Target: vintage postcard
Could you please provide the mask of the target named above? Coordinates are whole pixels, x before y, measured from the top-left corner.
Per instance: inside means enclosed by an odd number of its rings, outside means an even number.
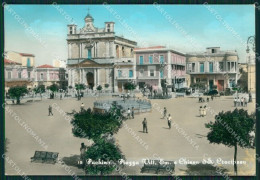
[[[48,5],[4,4],[4,54],[3,52],[5,101],[2,106],[5,110],[5,152],[2,156],[5,161],[5,175],[21,175],[25,178],[31,175],[63,175],[79,179],[83,175],[121,176],[125,179],[131,179],[132,175],[145,176],[198,176],[221,176],[227,179],[231,176],[254,176],[256,172],[255,162],[260,159],[255,150],[256,114],[255,116],[256,95],[255,61],[259,58],[255,52],[255,11],[259,4],[229,5],[215,5],[207,3],[196,5],[165,5],[157,3],[146,5],[113,5],[105,2],[97,5],[86,4],[76,5],[65,5],[54,2]]]

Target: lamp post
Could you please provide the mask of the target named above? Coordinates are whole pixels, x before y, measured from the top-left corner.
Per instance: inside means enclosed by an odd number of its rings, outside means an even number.
[[[246,52],[248,56],[247,63],[247,70],[248,74],[249,86],[248,86],[250,94],[251,94],[251,88],[252,90],[251,85],[251,67],[249,72],[249,64],[252,62],[250,62],[251,60],[249,52],[250,54],[250,50],[249,46],[251,43],[252,47],[252,51],[255,52],[255,36],[249,36],[247,42],[247,47]],[[249,102],[252,102],[252,98],[249,97]]]

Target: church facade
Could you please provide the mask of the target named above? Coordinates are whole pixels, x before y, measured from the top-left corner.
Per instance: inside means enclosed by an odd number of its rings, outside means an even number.
[[[98,28],[94,26],[94,19],[89,13],[85,18],[85,23],[84,27],[78,29],[77,25],[71,24],[67,26],[68,29],[67,34],[68,56],[67,64],[68,74],[68,85],[74,87],[79,83],[85,84],[90,89],[95,90],[98,85],[101,85],[105,89],[114,92],[122,91],[124,82],[129,80],[128,76],[122,76],[122,71],[129,75],[130,79],[134,79],[135,75],[134,64],[135,66],[134,55],[134,49],[138,44],[134,41],[129,40],[115,35],[115,22],[104,22],[104,28]]]

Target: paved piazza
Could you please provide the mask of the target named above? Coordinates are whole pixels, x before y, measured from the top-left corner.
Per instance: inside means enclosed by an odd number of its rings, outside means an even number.
[[[202,161],[204,153],[213,158],[220,158],[227,161],[233,160],[234,148],[230,148],[223,145],[211,145],[205,136],[207,135],[208,129],[206,129],[204,124],[215,118],[208,111],[206,117],[198,117],[199,113],[199,107],[203,104],[198,102],[198,98],[184,97],[186,98],[175,98],[167,100],[151,100],[153,107],[153,112],[136,115],[134,119],[127,120],[125,126],[123,126],[115,136],[120,148],[128,161],[140,161],[144,158],[150,158],[154,156],[159,157],[165,160],[172,160],[179,161],[180,158],[185,158],[190,161]],[[45,100],[18,105],[6,105],[11,109],[48,145],[47,151],[55,152],[59,152],[59,158],[65,157],[69,158],[79,154],[80,143],[90,144],[87,140],[74,137],[71,132],[72,126],[63,116],[53,108],[54,116],[48,116],[48,106],[55,103],[59,106],[66,112],[70,112],[74,109],[79,111],[81,102],[85,103],[85,108],[93,107],[94,97],[87,97],[78,102],[75,98],[60,100]],[[32,175],[67,175],[68,169],[58,163],[54,165],[50,164],[31,163],[30,160],[36,150],[45,150],[24,128],[19,125],[17,121],[6,112],[5,118],[6,128],[5,133],[8,140],[8,152],[5,154],[19,166],[25,174]],[[247,165],[238,165],[238,175],[254,175],[255,169],[255,162],[253,158],[254,150],[251,150],[238,148],[238,161],[246,161]],[[234,109],[232,97],[221,97],[209,102],[208,106],[216,112],[225,111]],[[172,127],[169,131],[166,120],[162,119],[162,114],[157,110],[167,106],[168,111],[172,116],[173,120]],[[191,145],[183,135],[173,126],[174,122],[198,145],[197,149]],[[186,165],[177,164],[175,173],[179,175],[185,175]],[[124,171],[129,174],[140,174],[140,168],[137,167],[125,168]],[[7,164],[5,165],[7,175],[18,175],[14,168]],[[142,132],[142,121],[145,116],[148,122],[148,134]],[[132,135],[131,131],[135,132],[146,144],[146,147],[140,144]],[[83,171],[73,166],[69,166],[70,170],[79,175],[84,175]],[[246,108],[252,113],[255,103],[250,103]],[[223,166],[233,173],[233,165]],[[102,99],[109,99],[112,97],[102,97]]]

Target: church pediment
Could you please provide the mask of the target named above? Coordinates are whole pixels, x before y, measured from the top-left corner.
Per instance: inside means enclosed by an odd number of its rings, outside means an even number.
[[[84,34],[92,32],[96,32],[96,28],[94,27],[92,23],[86,23],[85,25],[80,31],[81,34]]]
[[[80,66],[92,66],[99,65],[99,64],[91,60],[86,60],[82,62],[81,61]]]

